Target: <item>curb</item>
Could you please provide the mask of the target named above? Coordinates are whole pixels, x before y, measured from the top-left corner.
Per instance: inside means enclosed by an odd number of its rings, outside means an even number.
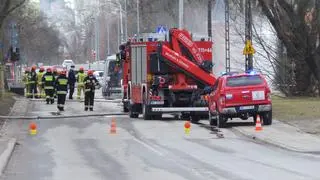
[[[237,132],[250,139],[254,141],[255,140],[256,140],[263,143],[276,147],[286,150],[299,153],[303,153],[314,154],[319,155],[320,154],[320,150],[318,151],[313,151],[303,150],[288,146],[287,145],[272,141],[273,140],[267,140],[263,138],[258,137],[251,133],[246,132],[236,127],[232,127],[232,130]]]
[[[11,138],[7,144],[7,147],[4,152],[0,155],[0,175],[1,177],[6,167],[9,162],[11,156],[14,150],[16,144],[16,140],[17,139],[13,138],[12,139]]]
[[[0,119],[54,119],[71,118],[88,117],[108,116],[126,115],[128,115],[125,113],[103,113],[99,114],[92,114],[74,115],[65,115],[47,116],[0,116]]]

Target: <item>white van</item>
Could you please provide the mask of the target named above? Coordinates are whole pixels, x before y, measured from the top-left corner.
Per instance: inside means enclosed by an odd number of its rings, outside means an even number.
[[[116,55],[110,55],[112,56],[108,56],[106,60],[104,65],[103,82],[104,82],[102,85],[102,92],[103,96],[109,96],[113,93],[121,93],[121,87],[122,69],[120,68],[116,68]]]

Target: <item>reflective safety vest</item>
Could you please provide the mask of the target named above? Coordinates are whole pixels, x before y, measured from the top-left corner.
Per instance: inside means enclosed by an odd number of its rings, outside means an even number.
[[[23,80],[22,80],[26,86],[28,83],[28,74],[30,73],[25,73],[23,76]]]
[[[38,84],[41,85],[42,83],[42,78],[45,73],[43,72],[38,72],[37,76]]]
[[[92,75],[93,76],[89,76],[85,77],[84,81],[85,85],[84,83],[85,87],[85,92],[94,92],[95,90],[95,86],[99,85],[99,83],[97,79]]]
[[[55,79],[54,75],[51,73],[45,73],[42,77],[42,82],[44,86],[44,89],[54,89]]]
[[[59,75],[57,79],[56,80],[56,86],[57,94],[67,94],[68,84],[68,78],[64,75]]]
[[[84,80],[86,76],[86,74],[82,72],[79,72],[77,76],[77,81],[78,85],[83,85],[84,84]]]
[[[33,84],[37,83],[37,75],[35,71],[31,71],[28,75],[28,82],[29,84]]]

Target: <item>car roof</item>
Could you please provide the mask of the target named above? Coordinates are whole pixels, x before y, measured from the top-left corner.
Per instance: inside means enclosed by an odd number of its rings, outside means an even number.
[[[261,76],[261,73],[253,71],[247,72],[241,72],[235,71],[233,72],[229,72],[223,73],[220,77],[226,78],[229,77],[234,77],[245,76],[249,76],[256,75]]]

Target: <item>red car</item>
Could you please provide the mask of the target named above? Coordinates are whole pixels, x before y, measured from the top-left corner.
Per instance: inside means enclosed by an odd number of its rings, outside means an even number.
[[[220,76],[217,80],[215,84],[211,87],[210,92],[208,103],[210,112],[209,115],[211,125],[218,125],[218,127],[224,127],[228,119],[237,118],[241,118],[242,120],[246,120],[250,117],[253,117],[255,122],[257,115],[260,115],[264,125],[272,125],[272,111],[271,92],[266,80],[263,75],[253,72],[248,73],[230,73]]]

